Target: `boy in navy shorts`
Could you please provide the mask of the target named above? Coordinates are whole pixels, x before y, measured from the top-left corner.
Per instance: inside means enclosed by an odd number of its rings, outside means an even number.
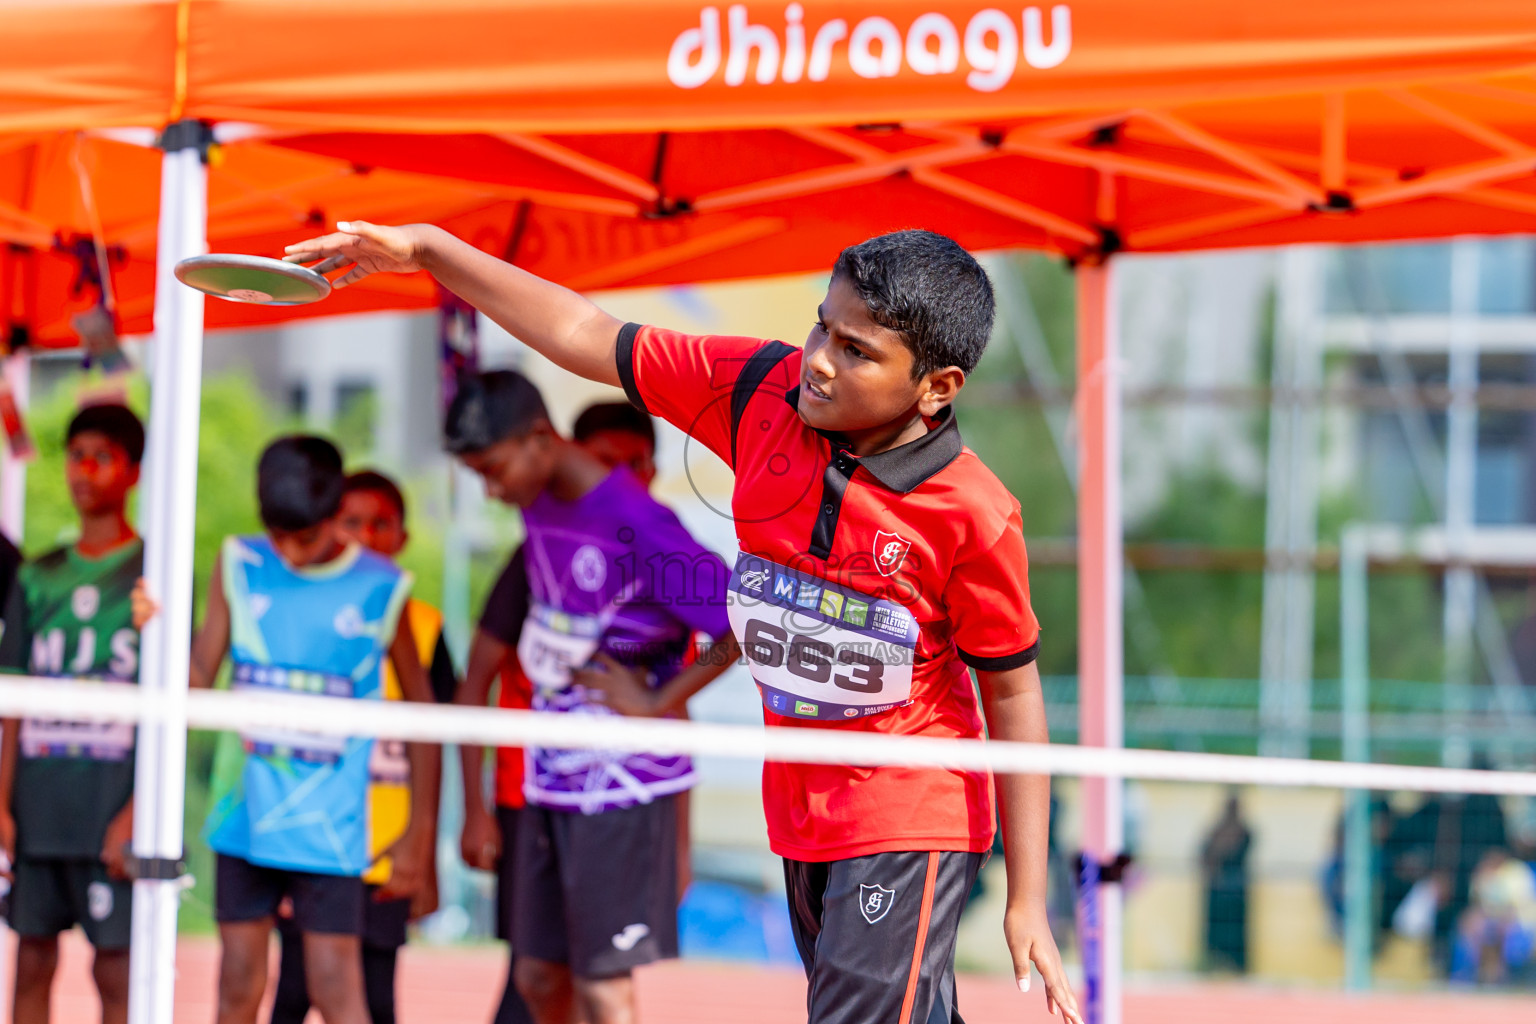
[[[662,714],[719,675],[737,656],[725,612],[725,566],[688,535],[675,515],[655,501],[627,466],[613,467],[553,431],[538,390],[520,374],[501,370],[464,381],[445,418],[446,447],[484,479],[489,496],[521,507],[526,531],[521,585],[528,598],[516,638],[517,662],[531,685],[533,710],[553,714]],[[532,748],[527,752],[526,807],[520,812],[512,858],[511,934],[516,986],[538,1024],[568,1024],[574,1007],[590,1024],[627,1024],[635,1019],[633,968],[677,954],[676,797],[693,784],[693,764],[687,756]],[[471,660],[459,703],[484,703],[491,640],[506,645],[514,631],[499,604]],[[464,757],[466,799],[477,806],[482,762],[473,749]],[[706,657],[687,665],[688,650],[695,631],[724,641]],[[624,701],[606,702],[599,680],[625,679]]]
[[[344,286],[371,273],[425,270],[522,341],[570,372],[624,388],[631,402],[690,433],[735,469],[733,504],[740,549],[730,582],[732,624],[760,689],[768,726],[956,738],[1046,742],[1048,733],[1037,667],[1038,625],[1030,606],[1020,504],[961,442],[952,405],[989,340],[994,316],[993,290],[981,266],[953,240],[925,231],[898,231],[843,250],[803,348],[749,337],[696,337],[620,322],[572,292],[494,258],[430,225],[395,228],[344,222],[338,233],[289,247],[291,260],[349,269],[337,282]],[[957,1021],[953,961],[960,910],[992,839],[1000,805],[1009,888],[1003,928],[1020,988],[1027,990],[1032,962],[1043,976],[1047,1008],[1081,1021],[1046,916],[1049,777],[1013,774],[993,780],[987,773],[901,766],[874,769],[768,763],[763,790],[771,847],[783,857],[792,920],[809,981],[810,1024]]]
[[[84,723],[36,718],[6,721],[0,763],[0,842],[14,872],[8,920],[18,936],[13,1012],[16,1024],[48,1024],[60,933],[78,923],[94,949],[93,974],[106,1024],[126,1021],[132,889],[127,870],[133,815],[135,729],[128,723]],[[80,539],[22,565],[6,609],[0,668],[42,676],[94,677],[129,684],[137,683],[139,633],[132,619],[130,592],[142,571],[143,545],[125,515],[144,447],[144,429],[136,416],[122,405],[95,405],[78,412],[67,430],[65,475],[80,522]]]
[[[269,944],[279,907],[288,900],[301,938],[308,995],[326,1024],[370,1024],[364,985],[362,943],[367,892],[363,876],[378,857],[370,845],[369,785],[375,740],[367,737],[336,737],[307,732],[302,719],[282,728],[255,727],[221,735],[205,835],[216,856],[215,907],[221,942],[218,1024],[255,1024],[267,985]],[[347,482],[340,453],[332,443],[315,436],[291,436],[270,443],[258,462],[257,493],[264,534],[226,538],[213,568],[205,614],[191,646],[190,686],[211,687],[228,655],[232,690],[377,701],[385,696],[381,665],[389,662],[404,700],[432,703],[433,697],[406,609],[412,583],[410,574],[343,534],[339,520]],[[387,852],[393,868],[377,897],[406,899],[417,893],[430,860],[439,769],[436,747],[412,742],[407,749],[411,790],[407,822]],[[153,611],[153,596],[139,591],[134,615],[141,625]]]
[[[486,601],[472,645],[460,700],[478,706],[486,700],[493,681],[500,679],[499,707],[528,708],[532,690],[515,657],[530,599],[524,546],[518,546]],[[511,943],[516,878],[515,857],[518,826],[526,801],[523,791],[525,775],[524,751],[520,748],[498,748],[496,755],[494,818],[477,787],[466,783],[461,852],[466,864],[498,873],[497,936]],[[612,470],[624,466],[648,489],[655,477],[655,428],[649,416],[624,401],[592,404],[579,414],[572,428],[572,440]],[[688,789],[673,795],[677,825],[678,899],[682,900],[691,879]],[[494,1024],[520,1024],[531,1019],[516,988],[513,967],[517,949],[512,946],[507,977]],[[479,748],[461,747],[469,781],[484,756]],[[686,717],[686,705],[673,710],[678,717]]]
[[[382,893],[393,872],[387,852],[399,839],[412,815],[410,764],[404,741],[376,739],[371,758],[368,816],[370,856],[376,858],[363,878],[366,894],[361,941],[363,978],[371,1024],[396,1024],[396,974],[398,950],[406,944],[408,922],[436,910],[437,890],[435,858],[429,863],[421,890],[412,898],[383,898]],[[337,523],[341,537],[393,561],[409,542],[404,494],[392,479],[374,470],[348,474]],[[291,913],[278,919],[282,950],[271,1024],[303,1024],[311,1009],[301,931]],[[409,621],[422,665],[427,668],[434,699],[440,703],[452,702],[458,681],[442,632],[443,615],[437,608],[412,597],[403,614]],[[385,699],[398,700],[404,697],[391,664],[383,665]],[[429,814],[436,821],[435,807]]]

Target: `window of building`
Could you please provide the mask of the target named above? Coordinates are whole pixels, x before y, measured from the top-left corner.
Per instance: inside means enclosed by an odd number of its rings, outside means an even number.
[[[344,381],[335,386],[335,414],[331,429],[335,440],[349,459],[373,453],[376,441],[377,393],[373,383],[364,381]]]

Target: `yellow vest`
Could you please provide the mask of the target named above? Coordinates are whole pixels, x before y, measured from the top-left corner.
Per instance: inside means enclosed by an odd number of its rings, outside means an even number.
[[[382,885],[391,878],[390,858],[379,856],[404,834],[410,815],[410,767],[405,742],[381,738],[375,741],[370,768],[369,813],[369,851],[375,861],[362,878],[368,884]],[[413,598],[407,604],[406,611],[423,669],[429,670],[442,628],[442,614],[438,609]],[[382,685],[385,699],[399,700],[404,696],[391,661],[386,658],[382,668]]]

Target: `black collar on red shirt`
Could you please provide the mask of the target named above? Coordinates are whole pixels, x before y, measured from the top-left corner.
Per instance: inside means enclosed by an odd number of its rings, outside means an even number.
[[[848,451],[847,442],[838,435],[823,431],[816,431],[827,439],[837,455],[844,455],[853,460],[853,465],[863,467],[888,489],[902,493],[910,492],[954,461],[961,453],[962,443],[953,407],[945,405],[934,417],[935,423],[924,435],[889,450],[861,458],[855,458]],[[799,385],[785,393],[786,400],[793,408],[798,406]]]

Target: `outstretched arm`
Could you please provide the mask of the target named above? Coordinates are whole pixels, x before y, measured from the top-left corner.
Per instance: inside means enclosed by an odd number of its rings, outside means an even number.
[[[1060,1012],[1065,1021],[1082,1024],[1082,1018],[1061,963],[1060,955],[1051,932],[1046,912],[1050,779],[1048,775],[996,775],[1004,843],[1007,890],[1004,928],[1020,989],[1027,991],[1031,961],[1040,972],[1044,985],[1048,1011]],[[1042,744],[1049,741],[1042,690],[1037,665],[1033,663],[1001,672],[977,671],[990,739]]]
[[[574,291],[545,280],[483,252],[435,226],[420,224],[390,227],[357,221],[337,223],[338,232],[287,246],[285,260],[315,265],[321,273],[345,267],[351,268],[334,283],[342,288],[373,273],[411,273],[422,269],[524,343],[563,368],[597,382],[618,386],[615,351],[620,322]]]

